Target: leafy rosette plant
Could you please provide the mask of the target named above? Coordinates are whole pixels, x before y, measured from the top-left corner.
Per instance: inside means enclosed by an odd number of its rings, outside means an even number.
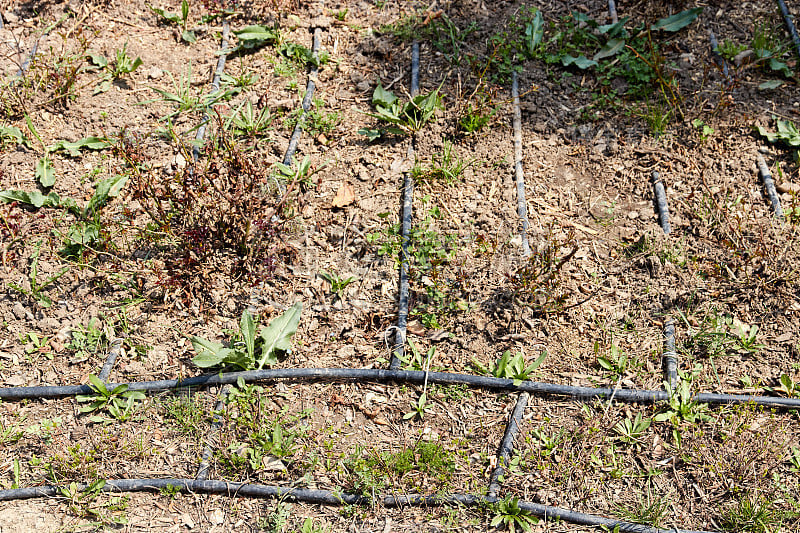
[[[240,318],[240,333],[238,342],[231,342],[228,346],[193,335],[190,340],[197,354],[191,361],[199,367],[204,368],[231,365],[246,370],[258,370],[277,363],[279,354],[288,352],[291,348],[292,339],[298,327],[303,304],[298,302],[266,326],[261,327],[257,336],[255,320],[246,309]]]

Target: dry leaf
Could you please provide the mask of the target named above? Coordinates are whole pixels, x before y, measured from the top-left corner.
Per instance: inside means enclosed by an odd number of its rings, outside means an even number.
[[[343,182],[340,186],[331,204],[333,208],[341,208],[353,203],[355,199],[355,193],[353,187],[347,182]]]

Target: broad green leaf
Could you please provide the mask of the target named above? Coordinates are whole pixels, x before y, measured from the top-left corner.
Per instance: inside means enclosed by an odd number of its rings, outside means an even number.
[[[55,182],[55,173],[50,159],[46,155],[37,162],[35,172],[35,177],[43,187],[48,188],[53,186]]]
[[[106,397],[111,396],[104,382],[94,375],[90,374],[88,378],[91,384],[95,389]]]
[[[206,368],[215,366],[221,364],[232,351],[231,349],[225,347],[220,343],[194,336],[189,339],[198,355],[191,359],[193,363],[202,368]]]
[[[195,43],[197,39],[195,34],[194,31],[190,30],[186,30],[182,31],[181,36],[182,40],[188,43]]]
[[[626,43],[624,39],[610,39],[593,57],[593,61],[598,61],[601,59],[613,56],[615,55],[624,48]]]
[[[19,128],[12,126],[4,126],[0,125],[0,138],[4,141],[11,141],[28,146],[30,146],[29,142]]]
[[[111,89],[112,81],[109,79],[103,79],[97,86],[93,92],[93,95],[101,94],[107,92]]]
[[[544,22],[540,11],[537,10],[531,22],[526,25],[525,30],[525,46],[528,57],[532,57],[541,43],[544,33]]]
[[[255,366],[255,362],[254,358],[248,356],[248,354],[238,350],[231,350],[225,358],[223,363],[236,366],[244,370],[252,370]]]
[[[188,0],[182,0],[181,7],[182,14],[182,19],[185,23],[186,22],[188,18],[189,8]]]
[[[77,140],[79,141],[71,142],[63,140],[57,142],[53,145],[47,147],[48,152],[53,152],[63,150],[67,151],[71,157],[77,157],[81,154],[78,152],[82,149],[97,150],[102,150],[111,147],[111,143],[106,139],[93,136],[88,137]]]
[[[629,18],[630,17],[624,17],[614,24],[602,25],[598,27],[598,32],[602,34],[606,34],[610,38],[614,38],[620,35],[627,35],[627,32],[624,27]]]
[[[168,12],[164,10],[159,8],[155,8],[151,6],[148,6],[151,10],[153,12],[160,16],[168,22],[175,24],[181,24],[181,19],[179,14]]]
[[[237,37],[238,41],[238,45],[234,48],[232,52],[239,52],[245,50],[253,50],[275,42],[278,38],[278,33],[276,29],[258,25],[253,25],[237,30],[232,31]]]
[[[245,309],[242,314],[240,321],[240,330],[247,349],[247,353],[250,359],[254,359],[255,355],[255,338],[256,334],[255,327],[255,323],[253,318],[249,311]]]
[[[381,132],[376,129],[372,129],[362,128],[358,130],[358,134],[366,136],[369,142],[371,142],[381,137]]]
[[[87,56],[92,64],[97,67],[102,68],[108,66],[108,60],[101,54],[95,53],[90,51],[87,52]]]
[[[585,69],[598,65],[597,61],[592,60],[587,58],[582,54],[577,57],[566,55],[561,58],[561,62],[563,66],[567,67],[573,65],[581,69]]]
[[[659,20],[651,26],[651,30],[654,31],[660,30],[670,32],[675,32],[691,24],[704,9],[701,7],[696,7]]]
[[[379,82],[373,93],[372,99],[372,103],[380,113],[380,108],[391,108],[393,104],[397,101],[397,97],[391,91],[385,90],[380,82]]]
[[[784,76],[788,77],[792,77],[792,72],[788,65],[782,61],[777,58],[773,57],[769,61],[769,65],[772,70],[777,72],[781,72]]]
[[[100,181],[97,185],[93,196],[84,210],[84,216],[87,216],[98,208],[106,204],[110,198],[116,197],[127,182],[128,177],[123,175],[115,175]]]
[[[260,335],[263,340],[263,344],[261,348],[261,355],[258,361],[257,369],[261,369],[267,364],[273,364],[277,363],[277,352],[287,352],[291,347],[291,340],[297,329],[302,311],[302,303],[298,302],[278,317],[277,317],[266,327],[261,329]]]

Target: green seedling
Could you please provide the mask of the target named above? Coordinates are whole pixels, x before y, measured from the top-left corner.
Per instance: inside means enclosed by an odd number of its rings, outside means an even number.
[[[127,384],[121,384],[110,391],[104,382],[94,375],[89,375],[90,386],[95,394],[83,395],[77,395],[76,400],[81,403],[89,403],[78,410],[83,413],[106,411],[116,420],[121,421],[129,420],[133,413],[136,402],[147,398],[142,391],[130,391]],[[95,415],[89,418],[93,422],[111,423],[112,421],[102,416]]]
[[[38,281],[38,264],[41,251],[42,241],[40,240],[36,245],[33,253],[31,256],[31,269],[28,278],[30,288],[29,289],[13,283],[7,284],[11,289],[15,290],[36,301],[44,308],[49,308],[52,304],[52,299],[43,292],[46,288],[52,284],[69,271],[69,267],[65,267],[59,272],[47,278],[41,282]]]
[[[340,298],[342,297],[343,293],[347,286],[356,280],[356,278],[352,276],[343,279],[338,273],[329,273],[322,270],[318,275],[329,283],[331,287],[331,292],[335,294]]]
[[[791,471],[795,473],[800,473],[800,449],[796,446],[792,446],[790,450],[790,454],[788,460],[791,466],[790,467]]]
[[[297,303],[272,321],[268,326],[260,328],[259,335],[256,337],[256,326],[252,315],[246,310],[241,314],[240,325],[239,342],[234,342],[229,346],[195,336],[189,338],[197,354],[191,361],[200,368],[208,368],[223,365],[231,365],[247,370],[255,369],[259,370],[268,365],[273,365],[277,363],[279,354],[288,352],[291,348],[291,342],[299,324],[302,307],[302,303]]]
[[[301,162],[298,163],[297,159],[293,156],[291,165],[286,165],[282,163],[275,163],[274,168],[278,171],[271,176],[280,181],[289,183],[296,182],[305,184],[307,186],[313,186],[312,176],[324,168],[325,164],[316,167],[312,167],[309,156],[304,156]]]
[[[670,505],[670,499],[664,496],[653,495],[649,487],[646,495],[640,495],[635,506],[616,505],[616,514],[626,520],[638,523],[646,524],[655,527],[659,527],[666,516]]]
[[[491,371],[474,358],[470,361],[476,369],[485,374],[489,374],[499,378],[513,379],[514,386],[518,386],[524,381],[529,379],[532,374],[544,361],[547,355],[547,351],[543,351],[539,357],[534,362],[527,366],[525,366],[524,356],[523,352],[518,352],[513,358],[510,351],[506,350],[501,357],[497,359]]]
[[[19,144],[31,148],[31,143],[19,128],[12,126],[0,125],[0,143],[4,146],[11,144]]]
[[[696,129],[701,132],[701,137],[700,135],[701,142],[705,143],[715,131],[713,128],[704,123],[704,121],[698,118],[692,121],[692,126]]]
[[[616,424],[613,429],[617,434],[620,441],[636,446],[640,445],[646,431],[650,427],[652,420],[649,418],[643,418],[640,412],[638,413],[632,421],[628,416]]]
[[[432,409],[432,405],[428,402],[426,393],[424,391],[419,397],[417,401],[411,403],[412,411],[408,412],[403,415],[403,420],[410,420],[415,418],[424,419],[425,414]]]
[[[196,42],[197,38],[194,30],[189,30],[188,26],[189,10],[189,4],[187,0],[182,0],[181,7],[181,13],[179,14],[165,11],[164,9],[156,8],[152,6],[148,6],[152,12],[160,16],[163,22],[179,26],[182,30],[181,39],[185,42],[190,44]]]
[[[598,364],[605,370],[610,372],[617,378],[623,377],[629,367],[629,361],[628,357],[624,355],[620,348],[612,344],[609,356],[598,356],[597,359]]]
[[[491,527],[505,526],[512,533],[514,533],[519,530],[525,532],[530,531],[534,525],[538,523],[538,519],[529,511],[520,507],[518,497],[507,496],[507,497],[491,505],[494,516],[490,523]]]
[[[112,64],[103,55],[90,52],[87,55],[90,61],[94,66],[103,71],[101,79],[93,94],[99,94],[110,90],[112,83],[129,75],[143,64],[141,58],[132,59],[127,53],[127,42],[122,48],[117,50]]]
[[[148,100],[141,104],[146,104],[161,101],[161,102],[170,103],[175,105],[175,110],[161,119],[163,121],[167,121],[173,117],[183,112],[198,110],[202,107],[202,99],[193,93],[191,87],[192,68],[190,63],[186,74],[177,80],[167,70],[166,72],[172,83],[173,87],[173,91],[152,87],[149,88],[160,95],[162,99]]]
[[[707,413],[708,408],[707,404],[700,403],[692,399],[692,394],[690,390],[690,381],[682,379],[679,384],[677,390],[672,391],[667,383],[665,386],[670,395],[669,403],[664,410],[653,417],[653,420],[657,422],[670,422],[677,426],[682,420],[691,424],[708,421],[710,417]]]
[[[760,328],[756,325],[749,325],[741,323],[735,323],[735,339],[739,346],[739,350],[749,353],[754,353],[759,351],[766,346],[757,342],[757,335]]]
[[[414,179],[419,182],[428,182],[443,181],[449,185],[455,183],[462,175],[465,170],[474,163],[474,160],[467,161],[462,159],[454,152],[452,143],[445,139],[441,156],[436,156],[432,157],[430,166],[424,167],[418,163],[412,169],[411,174]]]
[[[398,135],[410,135],[418,131],[434,117],[436,110],[441,107],[441,99],[438,89],[426,94],[421,94],[404,103],[399,100],[392,92],[384,89],[380,83],[373,92],[372,101],[376,113],[365,113],[366,115],[377,119],[381,122],[389,124],[385,130],[367,129],[361,129],[358,133],[366,135],[371,142],[387,133]]]
[[[405,369],[410,370],[415,370],[420,371],[425,369],[429,362],[433,360],[436,350],[435,346],[430,347],[427,353],[423,354],[411,339],[406,339],[410,349],[406,351],[403,360],[405,364]]]
[[[772,72],[779,73],[788,78],[794,75],[783,57],[789,48],[788,42],[780,36],[779,32],[768,22],[764,22],[756,26],[753,38],[751,42],[751,49],[753,50],[756,64],[762,65],[765,70]]]
[[[782,373],[779,379],[779,386],[775,388],[765,387],[765,389],[771,392],[780,392],[784,394],[789,398],[796,397],[800,398],[800,382],[794,382],[788,374]]]
[[[235,134],[251,137],[256,137],[265,135],[271,125],[273,118],[268,108],[265,107],[259,111],[256,111],[251,101],[247,100],[236,109],[227,120],[224,125],[225,129],[232,129]]]
[[[44,336],[40,338],[36,333],[32,331],[20,336],[20,342],[26,345],[25,350],[26,354],[41,353],[45,355],[49,359],[53,360],[53,355],[49,349],[49,337]]]

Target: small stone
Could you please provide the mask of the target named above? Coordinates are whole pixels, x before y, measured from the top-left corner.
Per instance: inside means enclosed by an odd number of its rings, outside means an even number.
[[[195,523],[191,517],[188,513],[184,513],[182,516],[182,520],[184,525],[189,529],[193,529],[195,527]]]
[[[17,319],[21,320],[25,319],[28,312],[22,304],[18,300],[12,308],[12,312]]]
[[[148,78],[156,80],[161,78],[163,75],[163,71],[159,67],[153,66],[148,72]]]
[[[208,517],[210,522],[215,525],[223,524],[225,517],[225,513],[220,509],[215,509],[209,513]]]
[[[366,80],[364,80],[356,85],[357,90],[358,90],[362,92],[366,92],[370,90],[371,88],[371,84]]]
[[[628,213],[628,218],[632,219],[636,219],[639,217],[639,213],[636,211],[632,211]]]

